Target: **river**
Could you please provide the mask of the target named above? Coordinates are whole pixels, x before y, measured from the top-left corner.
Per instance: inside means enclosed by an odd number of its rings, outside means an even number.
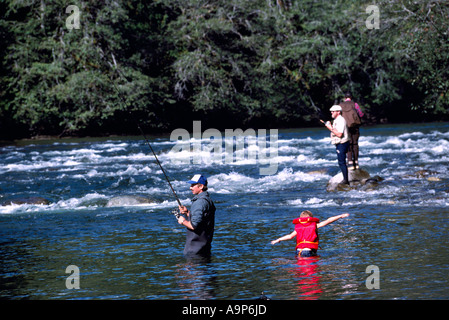
[[[225,161],[225,147],[215,159],[207,147],[212,140],[190,137],[191,152],[179,149],[179,143],[168,136],[148,137],[182,202],[189,207],[192,196],[187,182],[196,172],[208,176],[210,194],[217,207],[216,224],[212,256],[205,260],[187,260],[182,254],[185,239],[184,228],[178,225],[171,211],[177,203],[149,148],[140,137],[93,138],[34,141],[21,141],[0,148],[0,234],[0,299],[255,299],[263,292],[272,300],[318,299],[449,299],[449,250],[446,243],[449,236],[449,123],[362,126],[360,142],[360,167],[383,180],[374,188],[353,188],[347,191],[329,192],[325,188],[330,178],[339,172],[335,152],[325,128],[278,130],[277,141],[268,147],[253,143],[245,144],[242,155],[235,152],[232,162]],[[321,220],[347,211],[350,216],[320,229],[319,257],[299,260],[294,257],[294,240],[271,245],[269,241],[293,231],[292,220],[307,208]],[[110,199],[119,195],[150,196],[153,202],[134,205],[105,206]],[[251,151],[261,154],[263,150],[271,152],[274,171],[263,176],[260,169],[267,168],[267,163],[250,158]],[[44,204],[30,203],[30,199],[45,199]],[[199,144],[204,150],[194,149]]]

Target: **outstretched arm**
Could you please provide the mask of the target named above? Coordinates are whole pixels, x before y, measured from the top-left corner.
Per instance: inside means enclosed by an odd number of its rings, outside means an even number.
[[[348,217],[349,215],[349,213],[345,213],[343,214],[331,217],[324,221],[317,224],[317,228],[319,228],[325,226],[342,218]]]
[[[294,231],[292,233],[279,238],[275,240],[271,241],[272,246],[273,245],[281,241],[288,240],[290,240],[294,238],[297,234],[297,233],[298,232]]]

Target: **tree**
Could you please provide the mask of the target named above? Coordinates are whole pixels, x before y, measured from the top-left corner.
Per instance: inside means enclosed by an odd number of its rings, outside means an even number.
[[[123,1],[71,1],[80,11],[80,29],[66,27],[68,1],[31,0],[26,2],[7,0],[0,3],[3,18],[0,22],[1,49],[0,134],[26,135],[47,134],[70,135],[100,135],[112,133],[136,133],[136,122],[144,123],[146,131],[167,131],[180,126],[190,127],[191,120],[207,120],[208,126],[222,129],[232,127],[294,127],[319,124],[318,118],[329,117],[328,108],[341,99],[345,91],[352,91],[371,122],[447,119],[449,102],[447,81],[449,69],[447,45],[449,4],[440,1],[410,0],[380,0],[374,6],[380,15],[378,28],[367,28],[366,22],[370,17],[367,4],[356,0],[315,1],[311,0],[256,0],[252,1],[222,0],[157,0],[150,2],[141,0]]]
[[[10,30],[15,41],[9,45],[5,58],[8,74],[3,80],[6,90],[2,93],[9,98],[3,109],[10,111],[14,121],[28,125],[32,134],[48,133],[61,135],[94,131],[100,135],[102,129],[115,127],[119,121],[122,125],[123,131],[127,131],[126,120],[119,116],[128,113],[145,114],[147,121],[155,118],[158,107],[153,102],[162,96],[157,90],[160,82],[139,70],[149,68],[144,63],[136,66],[140,51],[129,52],[131,38],[123,36],[132,26],[134,30],[142,26],[130,25],[128,18],[128,8],[115,1],[107,1],[100,4],[94,1],[83,2],[79,7],[81,14],[80,29],[67,29],[66,20],[69,15],[65,13],[66,1],[31,1],[29,5],[13,1],[9,2],[5,18],[2,22],[3,27]],[[154,121],[153,128],[161,125],[159,121]],[[126,96],[127,105],[122,102],[121,96]],[[126,65],[134,63],[134,68]]]

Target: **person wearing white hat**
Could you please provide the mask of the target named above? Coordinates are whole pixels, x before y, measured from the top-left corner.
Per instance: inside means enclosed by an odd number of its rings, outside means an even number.
[[[185,206],[180,206],[179,208],[181,215],[178,219],[178,223],[186,227],[186,242],[184,250],[184,255],[189,256],[194,255],[209,256],[211,252],[211,245],[214,233],[215,215],[216,208],[207,191],[207,179],[202,175],[196,174],[187,182],[191,184],[190,189],[195,196],[192,199],[192,203],[190,212]]]
[[[346,162],[346,155],[348,151],[350,143],[348,128],[345,120],[341,114],[342,110],[341,106],[337,105],[333,105],[330,109],[332,117],[334,120],[332,125],[328,120],[325,125],[331,132],[331,143],[336,146],[336,149],[339,167],[343,175],[343,179],[342,184],[349,184],[348,175],[348,170]]]

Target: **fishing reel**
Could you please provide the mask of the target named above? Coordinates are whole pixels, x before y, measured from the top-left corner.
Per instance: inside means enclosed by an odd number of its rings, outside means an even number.
[[[176,208],[171,211],[171,213],[177,218],[175,219],[180,219],[178,218],[182,215],[181,214],[178,209],[176,209]]]

